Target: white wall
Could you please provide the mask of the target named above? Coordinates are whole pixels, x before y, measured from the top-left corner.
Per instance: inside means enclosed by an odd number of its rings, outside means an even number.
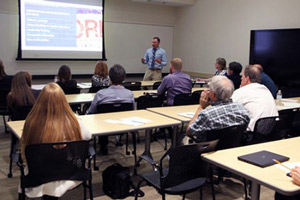
[[[228,63],[232,61],[239,61],[244,67],[249,61],[250,30],[257,29],[270,29],[293,28],[300,28],[300,11],[299,13],[300,4],[300,0],[198,0],[195,6],[179,8],[177,14],[177,18],[175,28],[173,56],[182,57],[184,63],[185,71],[213,74],[215,72],[214,64],[216,57],[224,57]]]
[[[0,59],[2,59],[4,63],[7,74],[13,74],[18,71],[23,70],[29,71],[33,74],[56,74],[60,65],[65,64],[70,65],[73,74],[93,74],[95,61],[16,61],[18,41],[18,0],[0,0],[0,19],[1,25],[0,46]],[[131,24],[154,25],[172,27],[174,26],[176,17],[175,8],[171,7],[149,4],[134,3],[129,0],[105,0],[105,21],[108,23],[126,23]],[[114,64],[114,60],[118,60],[118,55],[111,53],[108,55],[108,64],[110,65]],[[105,36],[107,41],[113,41],[115,38],[110,38],[111,34],[109,29],[105,27]],[[130,73],[141,72],[134,70],[142,66],[135,66],[134,63],[128,71]],[[151,38],[148,39],[149,47],[151,47]],[[108,49],[110,44],[106,43]],[[135,59],[140,60],[140,57]]]

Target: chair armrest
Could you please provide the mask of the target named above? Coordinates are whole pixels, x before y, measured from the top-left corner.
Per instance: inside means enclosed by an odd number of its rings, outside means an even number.
[[[155,170],[160,169],[159,165],[151,158],[149,156],[143,155],[141,156],[140,157],[140,158],[146,161],[150,164],[151,164],[154,169]]]
[[[201,142],[198,138],[192,135],[187,135],[192,141],[197,143],[200,142]]]

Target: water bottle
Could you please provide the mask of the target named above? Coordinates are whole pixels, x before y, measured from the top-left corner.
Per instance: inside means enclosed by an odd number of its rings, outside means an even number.
[[[277,100],[281,100],[282,98],[282,94],[281,90],[278,90],[276,98]]]
[[[58,78],[56,74],[54,78],[54,82],[55,84],[58,80]]]

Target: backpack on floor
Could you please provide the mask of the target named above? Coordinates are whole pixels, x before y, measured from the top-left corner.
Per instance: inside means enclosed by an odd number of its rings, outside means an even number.
[[[104,170],[102,174],[103,186],[103,190],[105,194],[114,199],[120,199],[125,198],[129,196],[134,196],[134,191],[130,191],[131,186],[134,190],[135,188],[131,180],[128,167],[124,167],[121,165],[117,163],[115,163]]]

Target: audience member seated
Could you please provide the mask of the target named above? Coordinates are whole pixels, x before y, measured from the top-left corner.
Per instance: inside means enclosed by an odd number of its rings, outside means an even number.
[[[106,63],[102,61],[98,61],[96,64],[94,74],[92,77],[92,87],[96,87],[109,86],[111,85],[111,81],[108,75],[108,68]]]
[[[39,94],[39,92],[40,91],[31,89],[31,76],[28,72],[24,72],[22,71],[15,74],[12,81],[11,90],[7,97],[8,108],[12,111],[19,108],[20,107],[29,106],[33,106]]]
[[[180,58],[175,58],[171,60],[170,69],[170,73],[168,76],[164,77],[160,86],[158,87],[157,92],[160,95],[166,94],[164,93],[167,92],[167,105],[173,105],[175,95],[186,93],[191,93],[192,85],[192,81],[189,75],[185,74],[186,73],[181,72],[182,68],[182,62]]]
[[[69,67],[67,65],[63,65],[59,68],[58,75],[57,74],[58,81],[56,83],[61,87],[66,94],[71,92],[68,91],[75,90],[76,90],[77,86],[77,84],[76,80],[72,79],[71,71]]]
[[[0,88],[2,89],[6,89],[10,90],[11,86],[12,78],[12,76],[8,76],[5,72],[4,67],[2,60],[0,60]]]
[[[68,141],[89,140],[91,136],[90,132],[84,127],[82,122],[75,116],[71,109],[61,88],[56,83],[50,83],[43,88],[40,95],[28,116],[25,123],[21,140],[21,152],[24,163],[26,164],[25,150],[26,146],[33,144]],[[70,190],[81,183],[78,181],[54,181],[35,187],[26,189],[26,195],[31,198],[40,197],[44,196],[44,199],[57,199],[63,195],[66,191]]]
[[[206,141],[206,132],[211,130],[215,130],[222,129],[233,126],[240,125],[248,123],[250,119],[248,111],[243,107],[240,103],[232,102],[231,97],[234,90],[234,87],[232,83],[227,77],[223,76],[214,76],[209,84],[209,90],[202,91],[199,102],[200,104],[189,124],[187,130],[187,135],[193,135],[197,137],[200,141]]]
[[[216,60],[215,67],[217,71],[216,71],[214,75],[216,76],[217,75],[225,76],[227,71],[226,68],[226,60],[223,58],[217,58]],[[195,80],[199,81],[203,81],[207,82],[210,80],[208,79],[198,78]]]
[[[255,66],[260,70],[261,74],[261,84],[265,85],[270,91],[272,95],[274,98],[275,100],[276,96],[276,88],[275,84],[269,75],[266,74],[263,70],[263,69],[262,65],[257,64],[253,65]]]
[[[290,172],[292,179],[293,183],[299,186],[300,186],[300,167],[296,166],[295,168],[291,169],[291,172]],[[287,196],[280,194],[276,192],[275,195],[275,200],[299,200],[300,198],[300,194],[292,196]]]
[[[241,81],[241,76],[240,74],[242,70],[242,65],[240,63],[236,62],[231,62],[230,64],[229,62],[229,67],[228,67],[226,75],[228,79],[230,79],[233,83],[234,84],[234,88],[237,89],[240,87]]]
[[[224,76],[226,73],[226,60],[223,58],[217,58],[216,60],[215,67],[217,71],[216,70],[215,75],[220,75]]]
[[[260,84],[261,78],[259,69],[253,65],[249,65],[245,67],[245,68],[242,74],[241,82],[241,86],[239,89],[235,90],[232,96],[233,101],[240,103],[245,106],[245,108],[249,111],[250,115],[250,122],[248,128],[251,131],[253,131],[256,121],[261,118],[266,117],[278,116],[278,113],[274,99],[272,95],[268,89],[264,85]]]
[[[133,92],[123,87],[125,86],[121,85],[125,78],[126,74],[125,70],[121,65],[115,64],[117,65],[112,66],[109,71],[109,76],[111,80],[112,84],[109,88],[103,89],[98,91],[91,104],[91,105],[87,111],[87,114],[93,114],[97,113],[97,106],[101,104],[118,103],[134,103],[134,97]],[[107,154],[108,150],[107,151],[108,137],[106,136],[102,136],[100,141],[101,149],[102,154]]]

